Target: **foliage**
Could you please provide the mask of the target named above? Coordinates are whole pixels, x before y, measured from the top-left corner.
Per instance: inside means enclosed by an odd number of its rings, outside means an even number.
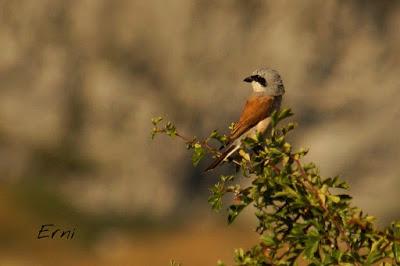
[[[170,266],[181,266],[181,264],[172,259],[170,261]]]
[[[233,199],[228,208],[228,224],[232,224],[244,208],[252,204],[258,223],[256,231],[260,236],[260,242],[249,250],[237,249],[234,256],[236,265],[296,265],[301,262],[311,265],[370,265],[378,263],[382,265],[400,265],[400,222],[394,223],[386,230],[378,230],[374,223],[374,217],[363,213],[360,209],[351,205],[351,197],[343,192],[350,187],[338,177],[322,178],[314,163],[305,164],[300,161],[308,152],[303,149],[294,152],[291,144],[286,141],[286,135],[296,127],[292,122],[278,128],[278,123],[293,114],[289,108],[272,114],[272,132],[265,138],[259,135],[254,138],[248,138],[242,141],[242,147],[235,158],[226,163],[236,165],[236,171],[241,170],[241,174],[221,175],[218,182],[210,188],[211,194],[208,200],[212,208],[217,211],[222,208],[222,198],[227,194],[231,194]],[[187,143],[187,148],[193,150],[192,162],[196,166],[207,153],[217,157],[220,152],[208,143],[213,139],[222,145],[226,145],[227,137],[214,131],[204,140],[200,141],[196,138],[188,139],[177,132],[175,127],[170,121],[161,127],[162,118],[153,119],[153,138],[158,132],[182,138]],[[243,187],[240,179],[249,179],[250,185]],[[332,189],[342,192],[335,194]],[[219,261],[217,265],[225,265]]]

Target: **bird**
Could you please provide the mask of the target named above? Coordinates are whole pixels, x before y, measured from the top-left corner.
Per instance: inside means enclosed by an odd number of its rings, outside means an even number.
[[[275,111],[279,111],[284,93],[285,93],[285,88],[281,77],[277,70],[269,68],[261,68],[254,71],[250,76],[246,77],[243,81],[251,84],[253,91],[247,100],[241,113],[240,117],[233,127],[228,137],[228,140],[225,147],[222,152],[204,171],[206,172],[212,170],[226,160],[240,148],[242,140],[248,137],[254,137],[257,133],[264,134],[267,130],[271,122],[271,114]]]

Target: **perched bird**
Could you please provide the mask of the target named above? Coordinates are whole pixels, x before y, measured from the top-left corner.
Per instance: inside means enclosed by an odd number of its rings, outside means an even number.
[[[279,110],[281,105],[282,97],[285,92],[284,86],[281,78],[278,72],[272,69],[266,68],[256,69],[249,77],[244,78],[245,82],[251,83],[253,91],[249,98],[248,98],[238,121],[234,126],[228,137],[228,142],[221,155],[220,155],[204,170],[207,171],[212,170],[220,164],[240,148],[241,142],[244,138],[255,136],[256,132],[262,134],[266,132],[269,126],[271,120],[270,116],[275,110]]]

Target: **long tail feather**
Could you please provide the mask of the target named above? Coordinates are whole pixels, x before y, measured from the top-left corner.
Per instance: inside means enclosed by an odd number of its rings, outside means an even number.
[[[229,146],[224,152],[211,163],[204,171],[205,172],[209,171],[213,169],[219,165],[221,163],[235,151],[239,148],[234,145]]]

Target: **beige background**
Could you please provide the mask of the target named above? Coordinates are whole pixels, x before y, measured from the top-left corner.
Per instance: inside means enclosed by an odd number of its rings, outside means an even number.
[[[187,265],[213,265],[220,258],[230,263],[234,247],[248,247],[257,239],[250,226],[253,222],[250,211],[234,226],[225,228],[223,214],[213,214],[207,205],[207,187],[215,181],[214,175],[201,175],[201,168],[192,169],[189,154],[180,142],[161,137],[150,142],[151,116],[162,115],[176,122],[179,129],[187,135],[204,136],[216,128],[222,131],[237,117],[250,89],[241,80],[256,68],[267,65],[280,71],[286,87],[284,106],[292,108],[299,126],[292,136],[295,147],[310,147],[308,159],[315,161],[325,176],[341,174],[351,185],[354,203],[378,218],[381,227],[400,217],[400,160],[400,106],[397,101],[400,96],[400,7],[398,1],[213,1],[205,0],[135,1],[77,0],[65,1],[43,0],[1,0],[0,5],[0,229],[0,260],[2,265],[67,265],[167,265],[171,257]],[[63,228],[77,227],[76,240],[35,240],[40,224],[55,223]]]

